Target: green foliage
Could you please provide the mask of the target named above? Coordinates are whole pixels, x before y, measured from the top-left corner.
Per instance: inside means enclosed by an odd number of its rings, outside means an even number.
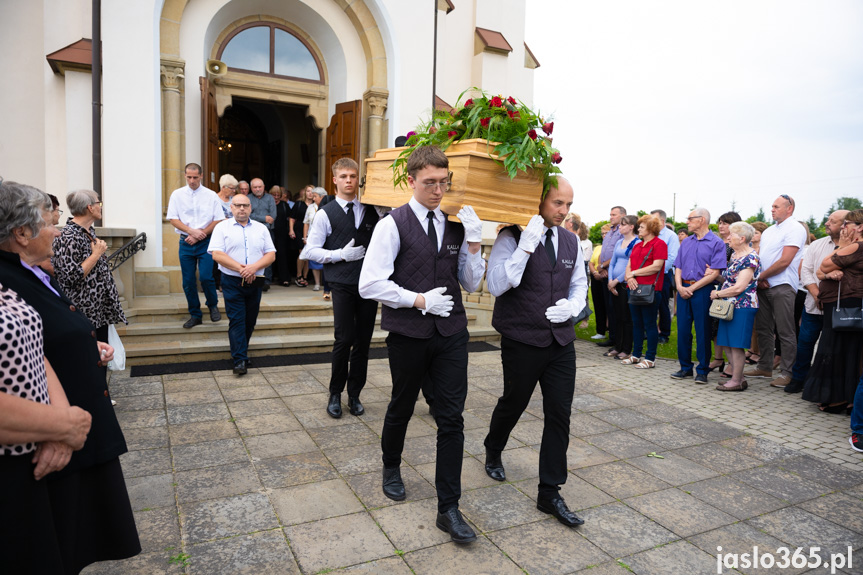
[[[763,222],[767,222],[764,211],[763,207],[759,207],[758,212],[753,216],[746,218],[745,221],[750,224],[757,221]]]
[[[183,566],[189,565],[190,561],[190,555],[186,553],[180,553],[176,555],[169,558],[169,564],[175,564]]]
[[[589,239],[594,245],[601,244],[602,240],[602,236],[601,231],[602,226],[609,223],[608,220],[603,220],[593,225],[590,229],[589,235]]]
[[[826,223],[827,219],[832,212],[839,210],[847,210],[851,211],[863,208],[863,203],[859,198],[851,197],[840,197],[830,206],[821,222],[822,227]]]
[[[433,145],[445,150],[456,141],[481,138],[489,142],[489,153],[497,155],[512,180],[519,173],[532,169],[542,177],[544,193],[549,188],[553,174],[562,173],[557,165],[562,159],[558,150],[552,146],[551,134],[554,126],[525,105],[510,97],[490,96],[478,88],[472,88],[461,93],[453,113],[446,111],[435,111],[431,119],[421,124],[409,135],[406,147],[392,164],[395,185],[404,187],[407,181],[406,162],[416,146]],[[479,95],[462,103],[461,99],[468,91]]]
[[[636,213],[636,217],[640,218],[648,214],[649,213],[643,210],[638,210]]]

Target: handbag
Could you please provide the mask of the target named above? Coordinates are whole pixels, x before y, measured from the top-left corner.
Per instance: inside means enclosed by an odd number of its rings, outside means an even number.
[[[709,308],[709,316],[721,320],[730,321],[733,319],[734,305],[734,300],[717,299],[713,300]]]
[[[125,349],[113,323],[108,326],[108,344],[114,348],[113,359],[108,364],[108,369],[112,371],[121,371],[125,369],[126,357]]]
[[[837,298],[837,306],[832,312],[832,326],[834,331],[863,331],[863,307],[854,307],[840,308],[841,294],[841,280],[839,283]],[[863,304],[863,299],[860,303]]]
[[[632,305],[645,306],[654,304],[655,294],[655,285],[664,270],[660,269],[654,282],[651,284],[644,285],[640,284],[634,289],[629,291],[628,299],[628,303]],[[642,268],[652,253],[654,247],[652,247],[646,255],[641,265],[638,269]]]

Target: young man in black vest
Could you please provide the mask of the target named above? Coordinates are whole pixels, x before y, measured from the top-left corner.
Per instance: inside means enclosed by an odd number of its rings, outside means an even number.
[[[358,283],[365,252],[378,219],[377,211],[361,204],[356,197],[358,189],[358,164],[350,158],[341,158],[332,165],[333,179],[336,189],[336,199],[317,211],[309,231],[303,258],[324,264],[324,272],[332,294],[335,338],[332,355],[332,372],[329,386],[330,396],[326,412],[335,419],[342,416],[341,395],[347,385],[349,412],[357,417],[365,412],[359,397],[366,382],[369,349],[377,312],[377,301],[360,297]]]
[[[583,521],[570,511],[558,492],[567,479],[566,453],[569,441],[569,426],[576,371],[573,318],[584,308],[587,285],[582,253],[577,237],[559,228],[573,203],[573,188],[564,178],[558,178],[539,205],[539,214],[533,217],[522,233],[514,226],[502,230],[495,242],[489,260],[488,289],[496,297],[492,325],[502,334],[501,353],[504,376],[504,391],[495,408],[486,440],[486,473],[495,480],[505,481],[505,474],[501,454],[512,430],[527,406],[538,381],[541,387],[545,420],[539,459],[538,509],[554,516],[567,526],[581,525]]]
[[[449,533],[455,543],[469,543],[477,538],[458,510],[464,442],[462,414],[467,392],[468,342],[467,319],[461,297],[461,286],[470,293],[479,287],[486,265],[480,254],[482,223],[469,205],[457,212],[461,223],[449,222],[439,205],[450,184],[447,157],[438,148],[429,146],[414,149],[407,165],[408,181],[414,193],[409,203],[394,210],[380,222],[372,238],[360,278],[360,294],[382,302],[382,327],[389,332],[387,344],[393,387],[382,431],[383,491],[390,499],[400,501],[407,497],[399,469],[406,431],[421,387],[428,386],[434,398],[434,416],[438,428],[435,484],[438,498],[437,527]]]

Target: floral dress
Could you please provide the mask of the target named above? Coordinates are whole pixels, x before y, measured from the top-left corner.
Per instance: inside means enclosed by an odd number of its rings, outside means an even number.
[[[759,277],[762,270],[759,256],[753,251],[739,259],[731,258],[726,269],[723,273],[724,281],[720,289],[724,290],[733,287],[736,283],[741,272],[746,269],[752,268],[754,271],[753,277],[746,289],[735,298],[735,309],[748,308],[758,308],[757,283]]]

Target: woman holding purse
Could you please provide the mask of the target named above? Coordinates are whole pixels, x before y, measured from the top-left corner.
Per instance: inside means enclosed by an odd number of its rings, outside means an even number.
[[[657,318],[660,293],[663,285],[664,265],[667,255],[667,244],[657,236],[663,227],[660,220],[654,215],[645,215],[638,220],[638,236],[642,241],[632,248],[625,273],[625,278],[629,291],[629,307],[633,323],[633,351],[631,357],[621,362],[626,365],[633,365],[640,369],[654,368],[658,341]],[[640,285],[652,288],[653,296],[646,304],[635,303],[634,292]],[[640,360],[645,334],[647,339],[647,350],[644,358]]]
[[[711,300],[733,298],[733,316],[727,320],[719,320],[719,324],[716,345],[728,348],[732,373],[731,377],[725,384],[717,385],[716,389],[720,391],[743,391],[749,386],[743,378],[743,372],[745,365],[745,349],[750,345],[755,317],[758,308],[757,281],[762,271],[759,256],[750,245],[755,229],[748,223],[739,221],[732,223],[729,227],[728,243],[733,251],[727,267],[723,274],[724,281],[720,288],[711,292],[710,296]]]

